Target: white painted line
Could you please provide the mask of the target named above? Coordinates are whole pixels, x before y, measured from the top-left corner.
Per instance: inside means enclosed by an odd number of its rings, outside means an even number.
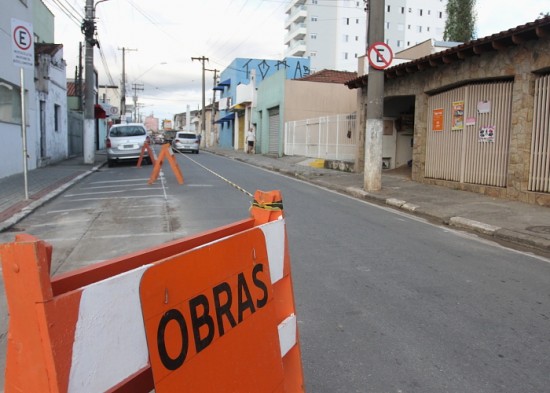
[[[54,210],[46,212],[46,214],[52,214],[65,213],[83,211],[89,210],[93,210],[96,208],[92,207],[88,207],[90,208],[80,208],[70,209]]]
[[[106,194],[121,193],[125,191],[123,190],[114,190],[112,191],[91,192],[87,193],[71,194],[67,194],[63,196],[66,198],[68,198],[78,196],[84,196],[95,195]]]
[[[148,178],[145,178],[141,179],[137,179],[113,180],[109,180],[92,182],[89,184],[101,184],[114,183],[133,182],[148,182],[149,179]]]
[[[157,197],[162,195],[149,195],[147,196],[127,196],[107,197],[87,198],[73,199],[66,202],[76,202],[87,201],[102,200],[131,199],[139,199],[152,198]]]

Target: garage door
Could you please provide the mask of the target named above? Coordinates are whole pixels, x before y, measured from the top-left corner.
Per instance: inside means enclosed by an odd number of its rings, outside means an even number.
[[[273,108],[268,110],[269,120],[269,139],[268,154],[274,154],[279,155],[279,151],[280,119],[279,113],[280,113],[278,106],[277,108]]]

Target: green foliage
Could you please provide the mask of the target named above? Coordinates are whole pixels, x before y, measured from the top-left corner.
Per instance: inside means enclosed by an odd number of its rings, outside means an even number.
[[[449,0],[446,7],[447,17],[444,33],[444,40],[448,41],[465,42],[469,41],[475,38],[475,32],[476,14],[474,9],[475,7],[476,0]]]

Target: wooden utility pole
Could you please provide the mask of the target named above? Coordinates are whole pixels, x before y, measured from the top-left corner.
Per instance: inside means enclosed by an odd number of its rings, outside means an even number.
[[[137,103],[138,99],[137,91],[143,91],[144,89],[144,85],[135,83],[131,86],[134,92],[133,98],[134,106],[134,114],[133,119],[134,123],[139,121],[138,116],[138,107]]]
[[[384,71],[370,66],[369,67],[367,91],[366,116],[365,145],[364,188],[367,191],[381,190],[382,158],[383,120],[384,88]],[[367,6],[368,22],[368,27],[367,48],[370,48],[374,43],[384,43],[384,0],[368,0]]]
[[[201,125],[201,133],[202,137],[204,137],[205,131],[205,79],[205,61],[209,61],[209,59],[204,56],[200,57],[191,57],[192,61],[196,60],[201,61],[202,65],[202,104]]]

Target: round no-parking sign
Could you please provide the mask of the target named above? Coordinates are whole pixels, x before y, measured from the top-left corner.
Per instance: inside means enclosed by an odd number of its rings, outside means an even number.
[[[11,33],[12,41],[12,57],[14,65],[32,69],[34,66],[34,57],[33,34],[33,27],[31,23],[26,22],[13,18],[11,19],[12,35]]]
[[[393,52],[390,47],[386,44],[382,42],[377,42],[370,46],[368,50],[368,55],[369,63],[374,69],[382,70],[390,66],[393,59]]]

